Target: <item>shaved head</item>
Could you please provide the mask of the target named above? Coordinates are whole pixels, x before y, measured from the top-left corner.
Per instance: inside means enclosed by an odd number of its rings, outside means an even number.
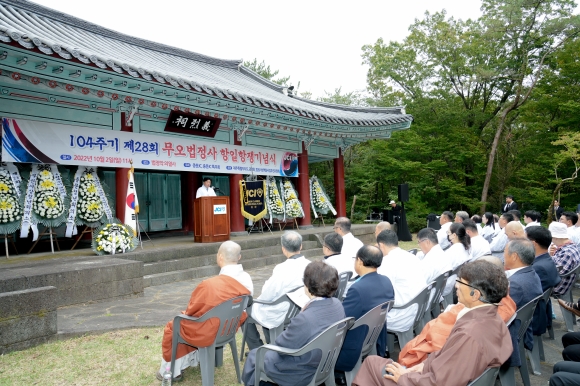
[[[525,238],[525,232],[523,227],[519,221],[511,221],[506,225],[505,229],[505,233],[510,240],[521,238]]]
[[[222,255],[221,256],[226,263],[231,264],[237,264],[241,256],[241,249],[240,245],[232,241],[224,241],[219,248],[218,252],[218,256]]]
[[[384,221],[377,223],[375,230],[375,236],[379,234],[381,231],[386,230],[391,230],[391,224],[388,222]]]
[[[490,255],[484,255],[477,259],[479,261],[486,261],[491,263],[501,268],[502,269],[504,269],[504,266],[502,262],[498,257]]]

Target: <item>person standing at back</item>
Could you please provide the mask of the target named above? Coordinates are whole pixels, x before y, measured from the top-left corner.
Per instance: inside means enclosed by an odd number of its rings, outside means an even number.
[[[513,200],[513,196],[511,195],[507,195],[506,197],[505,204],[502,208],[502,213],[506,213],[511,210],[516,210],[519,208],[518,207],[517,203]]]

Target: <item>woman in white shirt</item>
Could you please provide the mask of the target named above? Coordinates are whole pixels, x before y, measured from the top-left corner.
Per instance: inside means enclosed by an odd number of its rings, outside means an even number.
[[[493,215],[491,212],[486,212],[482,218],[482,223],[485,224],[480,235],[490,243],[492,239],[499,230],[499,226],[495,223]]]
[[[460,223],[453,223],[447,232],[447,238],[451,243],[451,247],[445,251],[445,256],[452,266],[454,270],[469,260],[469,252],[471,245],[470,237],[466,232],[465,227]],[[455,285],[456,275],[452,275],[448,280],[443,295],[444,296],[450,293]]]

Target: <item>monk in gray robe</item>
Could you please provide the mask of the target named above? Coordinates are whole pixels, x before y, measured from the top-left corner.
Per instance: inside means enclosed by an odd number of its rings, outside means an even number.
[[[466,264],[460,271],[456,283],[458,301],[466,306],[459,314],[447,341],[440,350],[432,354],[422,363],[407,369],[394,361],[376,356],[369,356],[364,362],[353,382],[353,386],[386,386],[393,385],[442,386],[464,386],[478,377],[489,367],[498,367],[510,357],[513,349],[509,332],[504,322],[498,314],[496,305],[508,294],[508,282],[504,272],[498,267],[486,261],[481,260]]]

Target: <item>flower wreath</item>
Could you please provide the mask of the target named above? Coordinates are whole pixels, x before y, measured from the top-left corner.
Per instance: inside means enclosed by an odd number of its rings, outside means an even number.
[[[10,234],[15,232],[19,229],[23,213],[24,196],[24,184],[22,184],[20,174],[16,166],[11,163],[2,163],[0,166],[0,234]]]
[[[84,167],[80,166],[75,175],[72,192],[71,205],[71,209],[69,209],[69,216],[68,223],[76,225],[84,225],[88,227],[95,228],[101,225],[109,219],[113,219],[113,215],[104,184],[99,178],[96,168],[90,167]]]
[[[280,195],[280,191],[277,186],[275,178],[272,176],[267,176],[266,179],[267,194],[266,195],[266,203],[270,220],[271,224],[273,219],[283,220],[285,216],[284,204]]]
[[[310,194],[311,204],[314,214],[315,218],[318,218],[318,213],[325,215],[330,211],[336,216],[337,213],[330,201],[325,191],[317,177],[314,176],[309,180],[310,184]]]
[[[138,239],[133,235],[135,234],[132,227],[124,224],[119,220],[115,218],[109,223],[104,225],[93,231],[92,246],[93,251],[98,255],[125,253],[135,250],[138,244]]]
[[[284,198],[285,211],[286,217],[291,218],[301,218],[305,216],[303,211],[301,202],[298,200],[298,196],[292,184],[287,178],[280,182],[282,194]]]

